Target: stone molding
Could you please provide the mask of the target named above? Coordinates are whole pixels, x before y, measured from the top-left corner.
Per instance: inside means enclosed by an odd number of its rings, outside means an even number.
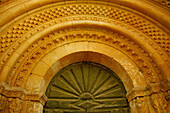
[[[95,34],[90,34],[87,32],[84,34],[80,33],[75,35],[71,34],[66,36],[57,37],[59,36],[56,36],[60,34],[53,35],[56,33],[54,31],[53,33],[48,35],[44,38],[41,40],[38,39],[36,43],[35,41],[32,46],[31,44],[31,47],[34,47],[38,46],[40,42],[43,40],[44,42],[46,42],[46,38],[48,41],[47,41],[48,43],[46,44],[50,44],[49,47],[52,43],[53,45],[53,41],[57,43],[57,45],[61,46],[62,43],[66,43],[70,42],[75,39],[79,40],[83,40],[80,38],[76,37],[79,36],[79,35],[83,37],[87,35],[88,38],[90,35],[89,42],[92,38],[93,41],[98,40],[99,42],[102,41],[102,43],[105,42],[108,44],[109,41],[113,42],[113,44],[119,43],[120,45],[120,49],[123,49],[128,47],[125,40],[125,42],[120,42],[120,39],[123,38],[124,38],[126,37],[116,34],[117,35],[116,37],[119,39],[113,39],[113,38],[109,36],[105,36],[107,37],[100,35],[102,36],[99,36]],[[127,52],[133,52],[132,55],[134,58],[132,59],[135,59],[139,54],[140,53],[135,53],[136,49],[135,51],[131,46],[128,50],[127,48]],[[32,51],[28,49],[24,51],[26,52],[27,53],[21,53],[19,54],[24,54],[28,53],[30,51]],[[145,60],[143,58],[139,56],[141,58],[137,60],[140,62]],[[47,46],[48,49],[48,46],[49,45],[42,45],[42,47],[39,48],[42,49],[43,47],[43,46]],[[64,31],[60,30],[62,31],[55,31],[58,32],[63,32],[64,35]],[[136,44],[132,44],[133,45],[137,45],[135,46],[140,47]],[[136,43],[134,42],[130,39],[132,42],[130,43]],[[84,40],[87,40],[87,38],[82,39]],[[66,31],[69,31],[69,29],[66,29]],[[99,37],[95,39],[93,37]],[[147,55],[145,56],[149,57],[151,56]],[[39,51],[40,52],[36,51],[39,53],[43,53]],[[54,39],[50,41],[49,39]],[[74,37],[74,38],[70,38],[70,37]],[[140,51],[144,51],[146,50],[142,50]],[[56,38],[53,38],[54,36]],[[127,43],[129,43],[128,40]],[[122,37],[120,38],[117,37]],[[36,56],[35,54],[34,57]],[[27,74],[26,77],[28,74],[27,72]],[[47,31],[46,29],[45,31]],[[104,32],[106,32],[105,30]],[[53,37],[51,37],[52,35]],[[39,41],[40,41],[39,43],[38,41]],[[54,45],[53,47],[55,47]],[[31,49],[33,48],[29,48]],[[50,50],[46,50],[48,51]],[[154,54],[153,56],[155,56]],[[24,55],[23,57],[25,57]],[[35,63],[34,61],[33,63]],[[10,64],[12,64],[11,62]],[[110,46],[110,43],[109,44]],[[134,51],[131,51],[132,50]],[[160,59],[159,60],[160,62]],[[26,67],[25,68],[26,70]],[[150,68],[151,70],[151,67]]]
[[[49,29],[52,31],[54,30],[52,25],[56,25],[60,24],[59,27],[62,27],[62,22],[67,21],[72,21],[67,25],[74,25],[73,21],[80,20],[79,25],[88,23],[89,20],[95,20],[96,24],[103,23],[100,25],[106,27],[103,24],[107,23],[108,24],[112,23],[114,25],[119,26],[126,29],[123,30],[129,30],[134,33],[132,34],[137,34],[137,36],[141,38],[143,37],[147,42],[148,45],[147,47],[145,43],[146,48],[144,52],[146,51],[150,54],[146,54],[147,57],[149,57],[150,62],[155,62],[155,58],[156,60],[156,64],[153,64],[153,66],[157,71],[157,66],[159,71],[155,72],[160,76],[161,80],[162,81],[166,82],[167,80],[163,79],[168,75],[168,71],[165,71],[169,68],[167,66],[169,58],[156,43],[148,38],[155,35],[155,33],[150,36],[145,36],[148,34],[142,33],[145,31],[140,32],[140,30],[138,33],[138,28],[134,28],[135,26],[136,25],[131,25],[134,27],[130,27],[130,26],[123,23],[118,19],[120,21],[113,21],[112,19],[104,18],[100,18],[95,16],[83,17],[76,17],[70,18],[72,17],[67,18],[63,18],[58,20],[54,19],[53,21],[53,10],[49,11],[49,13],[47,9],[48,14],[50,15],[45,15],[44,11],[33,16],[23,21],[25,24],[21,23],[16,26],[12,27],[13,31],[7,31],[7,35],[2,36],[2,43],[6,43],[1,45],[6,47],[0,50],[3,54],[3,49],[8,48],[4,53],[1,58],[1,65],[2,71],[0,72],[4,73],[4,77],[1,80],[6,79],[5,76],[7,77],[7,74],[11,71],[13,71],[12,75],[16,70],[16,67],[13,69],[10,68],[14,66],[12,64],[20,65],[18,60],[17,64],[12,61],[12,59],[17,57],[21,55],[22,54],[24,59],[25,55],[19,52],[15,52],[19,50],[17,48],[21,46],[24,41],[26,41],[26,45],[29,46],[28,44],[31,43],[25,40],[27,40],[31,37],[36,37],[39,35],[44,36],[48,34],[47,32],[43,32],[44,30],[48,30],[49,26],[53,29]],[[45,23],[41,25],[40,24],[38,28],[34,28],[34,25],[39,24],[34,18],[34,16],[38,18],[39,18],[38,14],[42,14],[40,15],[45,19]],[[142,41],[141,39],[139,43],[137,39],[136,41],[137,37],[133,43],[135,44],[136,42],[141,44],[138,47],[142,45]],[[69,12],[70,10],[67,11],[61,14],[61,17]],[[155,31],[155,27],[154,29],[151,28],[152,30],[160,35],[159,32]],[[161,78],[161,74],[165,75],[165,77]],[[23,27],[26,23],[27,28]],[[7,47],[10,46],[10,43],[13,45],[9,48]],[[121,48],[125,47],[124,43]],[[149,71],[150,75],[152,75],[152,72]],[[59,10],[64,10],[61,8],[59,8]],[[164,36],[167,33],[163,33]],[[6,42],[6,36],[8,40]],[[152,46],[152,50],[149,46]],[[9,76],[9,78],[10,78],[14,76]],[[163,83],[161,84],[165,85],[167,84]],[[33,30],[31,30],[27,29],[29,28]],[[145,65],[144,67],[149,67]],[[82,20],[84,21],[82,23],[81,19]],[[15,35],[14,31],[15,32],[17,33]],[[15,37],[17,38],[15,40],[14,36]],[[26,32],[24,31],[22,30],[26,30]],[[168,37],[168,35],[164,38]],[[25,51],[29,51],[28,49]],[[163,61],[161,60],[159,59],[163,59]],[[131,16],[135,17],[134,15]],[[155,76],[156,74],[153,73]],[[138,59],[141,60],[141,58]],[[94,5],[90,6],[91,7]],[[135,57],[135,52],[134,55]],[[155,79],[150,79],[153,80]]]
[[[0,7],[0,72],[0,111],[5,108],[1,103],[7,102],[6,107],[10,109],[5,112],[38,112],[42,107],[46,100],[42,86],[47,85],[50,80],[48,77],[51,77],[63,66],[73,62],[65,59],[74,59],[72,54],[77,53],[76,55],[85,59],[86,54],[90,55],[94,62],[93,56],[95,52],[101,52],[103,56],[106,55],[113,60],[119,56],[111,53],[112,52],[123,54],[128,62],[117,62],[123,65],[130,82],[133,82],[128,90],[127,97],[131,105],[132,113],[150,112],[155,113],[166,113],[169,99],[169,94],[168,90],[170,86],[169,71],[169,57],[170,53],[169,38],[169,32],[170,24],[168,10],[155,5],[150,2],[138,0],[115,0],[107,1],[103,0],[93,1],[73,1],[64,0],[64,2],[60,2],[57,0],[28,0],[19,1]],[[131,69],[135,69],[136,73],[133,75],[133,71],[127,71],[128,63],[133,64]],[[61,66],[59,66],[53,71],[49,71],[58,61]],[[51,57],[52,60],[53,54],[60,58],[55,58],[49,63]],[[25,105],[30,108],[23,111],[23,107]],[[102,47],[106,47],[110,51],[103,50]],[[45,69],[38,73],[39,68]],[[82,59],[76,59],[73,61],[81,61]],[[104,63],[108,63],[103,59],[106,57],[102,57]],[[101,48],[101,50],[96,49],[95,47]],[[57,50],[58,54],[54,54]],[[16,105],[18,109],[14,109]],[[38,109],[33,110],[38,106]]]
[[[158,85],[156,85],[149,88],[148,86],[148,89],[146,88],[141,89],[143,88],[134,88],[129,91],[130,92],[126,94],[128,95],[126,95],[129,101],[130,101],[138,97],[143,97],[153,95],[151,94],[156,94],[162,92],[164,93],[167,98],[166,94],[167,96],[166,92],[167,94],[168,90],[164,91],[166,90],[162,91],[161,88],[162,90],[162,86]]]
[[[108,0],[110,1],[102,0],[98,0],[94,1],[91,1],[91,3],[96,3],[94,2],[100,3],[111,4],[111,3],[116,4],[120,6],[124,6],[133,9],[153,18],[157,21],[158,21],[163,25],[168,27],[166,28],[169,28],[168,23],[169,17],[165,15],[164,14],[164,13],[168,14],[168,11],[164,9],[161,7],[159,7],[153,3],[151,3],[155,1],[151,0],[146,0],[147,1],[141,0],[132,0],[134,1],[128,0],[123,1],[119,0]],[[8,17],[2,20],[4,21],[1,26],[4,24],[17,17],[17,16],[32,10],[36,8],[41,7],[45,5],[58,3],[62,4],[77,3],[90,3],[90,1],[86,0],[81,1],[73,0],[59,0],[61,1],[55,0],[47,0],[43,1],[39,0],[34,1],[32,0],[30,1],[24,0],[20,1],[16,1],[1,8],[0,11],[4,12],[3,14],[7,15],[6,14],[6,12],[9,12]],[[163,18],[159,18],[160,14],[163,16],[165,17]],[[147,10],[150,9],[152,10]],[[161,0],[163,1],[165,0]],[[147,2],[149,1],[149,3]],[[4,17],[3,15],[2,17]]]
[[[22,38],[22,40],[24,39],[28,39],[28,37],[26,38]],[[20,42],[17,42],[21,44],[21,40]],[[156,55],[151,55],[154,57]],[[147,55],[148,57],[150,56],[148,55]],[[83,22],[82,24],[84,24]],[[32,36],[31,34],[30,36]],[[38,34],[37,33],[37,35],[38,35]],[[35,36],[36,36],[36,35],[35,34]],[[43,36],[43,35],[42,34],[42,36]],[[23,43],[24,42],[22,42],[22,43]],[[17,44],[17,43],[16,42],[16,44]],[[9,54],[8,53],[8,55],[9,55]],[[159,60],[160,62],[160,59]],[[11,64],[12,64],[12,63],[11,62]],[[165,68],[164,67],[164,69],[165,69]]]
[[[43,105],[39,102],[33,101],[24,101],[19,98],[6,98],[5,96],[1,95],[0,96],[0,112],[3,113],[27,113],[25,112],[30,113],[42,113],[43,109]]]
[[[37,99],[42,105],[46,101],[46,97],[44,96],[42,96],[40,100],[37,95],[36,93],[36,96],[31,94],[25,93],[21,95],[21,93],[26,92],[26,91],[20,88],[20,89],[13,87],[14,88],[9,88],[8,86],[1,82],[1,90],[0,105],[0,110],[1,112],[7,110],[8,112],[8,109],[10,113],[15,112],[17,112],[18,113],[23,111],[26,102],[28,108],[26,108],[27,110],[27,112],[32,112],[30,111],[37,113],[39,109],[40,111],[39,110],[40,113],[42,109],[40,104],[39,106],[37,102]],[[152,94],[146,93],[148,91],[141,89],[139,90],[133,90],[136,95],[138,95],[134,98],[130,100],[129,98],[130,96],[134,96],[134,94],[131,94],[127,95],[127,97],[130,103],[131,109],[134,109],[130,112],[135,113],[145,112],[160,113],[168,113],[167,110],[168,105],[166,95],[167,92],[156,92]],[[22,96],[24,95],[30,95],[28,96]],[[23,98],[25,97],[30,97],[28,98]],[[33,111],[36,110],[37,108],[37,111]],[[36,104],[38,105],[34,105],[35,104]],[[160,100],[157,100],[158,99]],[[6,104],[3,104],[4,103]],[[146,104],[148,105],[145,105]],[[135,110],[137,111],[134,111]]]
[[[86,31],[86,33],[85,34],[77,32],[76,30],[77,34],[74,33],[76,32],[71,33],[68,35],[64,35],[64,37],[61,35],[57,34],[56,35],[54,31],[53,34],[50,34],[48,35],[44,38],[42,38],[43,42],[44,42],[42,46],[38,46],[42,49],[49,48],[48,45],[50,46],[51,45],[50,42],[51,44],[50,40],[56,42],[54,43],[58,43],[60,46],[64,43],[68,43],[67,42],[72,43],[70,41],[74,40],[77,41],[75,40],[83,41],[83,40],[79,38],[84,37],[89,37],[89,42],[90,40],[93,41],[97,39],[103,39],[100,41],[103,41],[108,44],[109,42],[113,42],[115,44],[120,44],[120,48],[126,48],[127,46],[125,42],[122,43],[120,40],[121,38],[126,38],[121,36],[121,35],[118,34],[114,35],[118,37],[116,38],[122,37],[119,39],[117,39],[115,40],[110,37],[109,36],[109,35],[100,34],[100,36],[96,35],[98,33],[94,34],[90,34],[92,33]],[[133,94],[133,97],[130,98],[135,98],[139,96],[139,97],[144,95],[139,93],[137,93],[136,95],[135,93],[135,97]],[[64,32],[65,30],[68,31],[70,30],[67,29],[63,29],[55,32],[60,32],[64,34],[66,33]],[[136,53],[132,53],[136,56],[135,57],[137,56],[135,54],[139,55]],[[133,48],[131,48],[127,49],[126,50],[130,51],[128,50]],[[77,29],[78,29],[78,27],[74,27]],[[48,42],[48,43],[45,44],[45,42]],[[139,59],[142,60],[142,57]],[[35,44],[37,45],[36,41]],[[87,38],[84,39],[87,40]],[[148,94],[143,94],[145,95],[146,95]],[[34,52],[36,53],[35,50]],[[40,53],[42,52],[37,52]],[[141,92],[144,93],[146,92]],[[81,32],[81,30],[79,31]],[[65,42],[63,41],[67,41]],[[32,47],[34,47],[33,45]],[[135,51],[134,49],[133,51]],[[87,36],[84,36],[85,35]],[[59,36],[61,37],[58,37]],[[56,38],[53,38],[54,37]],[[46,40],[47,38],[47,41]],[[30,57],[31,59],[31,56]]]
[[[2,36],[3,39],[8,38],[12,38],[12,40],[6,41],[5,45],[3,40],[3,45],[1,51],[1,53],[12,43],[21,36],[30,30],[37,26],[40,26],[43,22],[43,24],[52,20],[55,20],[56,18],[63,17],[78,15],[82,15],[86,14],[90,16],[91,15],[98,16],[102,16],[111,18],[133,27],[134,28],[142,32],[156,42],[163,50],[169,54],[169,50],[166,46],[167,40],[169,39],[167,33],[162,31],[161,29],[163,29],[163,26],[159,26],[151,20],[148,21],[147,19],[143,18],[143,15],[136,13],[138,12],[131,13],[132,11],[127,9],[121,8],[120,8],[117,6],[111,6],[108,8],[105,7],[104,5],[100,7],[101,11],[101,13],[98,13],[97,10],[97,5],[93,4],[86,5],[88,6],[81,4],[77,5],[73,5],[71,6],[63,5],[64,8],[63,9],[61,4],[61,6],[52,6],[55,8],[57,7],[57,9],[55,9],[46,10],[46,7],[42,8],[40,12],[38,11],[36,15],[30,15],[33,17],[29,18],[28,18],[17,25],[16,25],[13,27],[8,31],[7,32],[7,36]],[[88,12],[90,11],[84,9],[85,7],[87,8],[91,8],[92,6],[92,12]],[[22,19],[22,20],[25,19],[25,17],[23,18],[21,15]],[[107,15],[107,10],[111,13],[108,13]],[[79,5],[80,9],[77,9]],[[1,29],[3,32],[3,27]],[[73,13],[71,12],[75,12],[75,14]],[[164,38],[160,38],[160,36],[162,37]],[[34,13],[33,11],[31,14]],[[55,16],[56,14],[57,16],[57,17]],[[168,29],[167,32],[169,32]],[[163,42],[163,43],[161,42],[162,40]],[[25,16],[29,16],[27,15],[26,15]]]
[[[11,87],[6,84],[2,82],[0,82],[0,94],[6,97],[7,98],[18,98],[23,101],[32,101],[39,102],[43,105],[44,105],[47,99],[47,97],[43,94],[39,93],[38,95],[37,93],[35,94],[32,92],[27,91],[24,89],[17,87]]]
[[[157,94],[153,94],[150,96],[138,97],[134,99],[131,101],[130,102],[131,109],[131,113],[139,113],[143,112],[148,113],[168,113],[168,104],[163,93],[155,93]],[[153,98],[156,97],[158,98]]]

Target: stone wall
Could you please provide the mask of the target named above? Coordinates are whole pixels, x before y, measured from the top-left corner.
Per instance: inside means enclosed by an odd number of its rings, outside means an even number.
[[[68,65],[76,62],[89,61],[95,62],[103,65],[109,68],[117,74],[123,83],[127,92],[127,97],[131,107],[131,112],[147,112],[164,113],[168,112],[169,96],[170,81],[169,77],[170,73],[169,69],[170,59],[169,60],[170,50],[169,42],[170,44],[169,34],[170,24],[169,9],[158,4],[150,0],[147,1],[143,0],[108,0],[110,1],[102,0],[91,1],[87,0],[36,0],[18,0],[16,1],[11,1],[0,5],[0,73],[1,91],[0,89],[1,99],[0,110],[6,112],[25,112],[28,110],[27,112],[31,112],[33,108],[41,109],[46,99],[44,95],[49,83],[52,78],[59,70]]]

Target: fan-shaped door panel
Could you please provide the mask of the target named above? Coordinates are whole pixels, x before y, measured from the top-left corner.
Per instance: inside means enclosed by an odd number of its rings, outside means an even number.
[[[48,100],[45,105],[44,108],[44,112],[47,113],[80,113],[84,113],[88,112],[93,113],[129,113],[129,108],[128,103],[126,97],[126,92],[123,85],[117,75],[109,69],[101,65],[95,63],[89,62],[80,62],[82,63],[78,63],[72,64],[59,71],[53,78],[50,83],[47,89],[46,94],[48,98]]]

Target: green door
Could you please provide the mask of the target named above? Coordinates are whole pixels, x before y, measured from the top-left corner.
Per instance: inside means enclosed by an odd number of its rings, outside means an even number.
[[[128,113],[130,112],[128,103],[126,97],[126,92],[124,87],[122,83],[116,74],[109,69],[99,64],[94,63],[90,62],[82,62],[78,63],[75,63],[67,66],[61,70],[54,76],[49,85],[46,92],[46,96],[49,98],[44,106],[44,113],[98,113]]]

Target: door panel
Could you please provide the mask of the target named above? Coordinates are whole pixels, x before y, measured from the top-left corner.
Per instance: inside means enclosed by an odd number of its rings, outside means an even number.
[[[129,113],[129,106],[126,97],[126,92],[124,87],[122,83],[115,73],[113,72],[109,69],[99,64],[94,63],[90,62],[82,62],[73,64],[67,66],[61,70],[54,76],[49,85],[47,89],[46,94],[48,98],[48,100],[44,106],[44,113],[88,113]]]

